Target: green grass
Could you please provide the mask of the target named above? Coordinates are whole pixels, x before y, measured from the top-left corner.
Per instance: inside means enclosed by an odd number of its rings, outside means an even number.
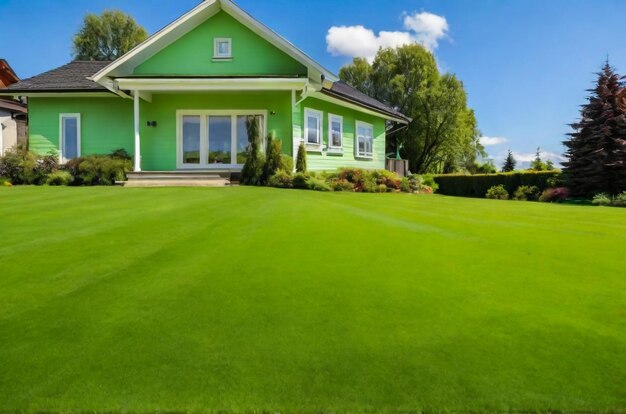
[[[0,188],[0,411],[45,412],[263,411],[273,412],[454,411],[527,411],[626,412],[626,209],[603,208],[396,194],[371,195],[249,188],[200,189],[42,188]]]

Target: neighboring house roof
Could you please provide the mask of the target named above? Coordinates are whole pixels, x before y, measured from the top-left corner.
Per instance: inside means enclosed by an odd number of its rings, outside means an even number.
[[[19,77],[17,75],[5,59],[0,59],[0,88],[6,87],[19,81]]]
[[[20,92],[28,93],[33,92],[107,92],[105,87],[88,78],[111,62],[99,61],[74,61],[65,65],[30,78],[23,80],[8,87],[7,90],[13,93]]]
[[[411,119],[398,111],[363,93],[359,91],[343,81],[337,81],[332,84],[331,88],[326,88],[322,89],[322,93],[331,96],[344,100],[350,101],[370,108],[376,111],[410,122]]]
[[[12,113],[16,113],[25,114],[27,113],[27,109],[26,105],[14,100],[6,99],[0,99],[0,109],[2,109]]]

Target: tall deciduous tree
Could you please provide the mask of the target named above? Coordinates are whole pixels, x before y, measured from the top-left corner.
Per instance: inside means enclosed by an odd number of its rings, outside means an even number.
[[[73,38],[74,58],[78,60],[107,61],[115,60],[146,39],[148,34],[145,29],[136,23],[133,17],[118,10],[106,10],[100,16],[90,13],[85,15],[82,28]]]
[[[451,74],[440,75],[433,55],[420,45],[413,44],[394,48],[380,49],[372,65],[362,58],[354,59],[353,63],[341,69],[340,78],[357,89],[400,111],[413,119],[407,128],[394,133],[388,141],[387,153],[395,153],[399,145],[401,155],[408,160],[411,171],[419,173],[432,172],[448,172],[461,168],[467,162],[468,154],[473,154],[473,160],[480,151],[475,117],[473,111],[467,107],[467,100],[462,82]]]
[[[509,148],[508,153],[508,154],[503,164],[502,171],[503,172],[510,172],[515,170],[516,164],[517,163],[513,155],[511,150]]]
[[[567,162],[564,163],[564,172],[567,178],[570,189],[570,194],[577,196],[591,196],[598,193],[616,194],[626,190],[626,114],[622,105],[621,99],[624,89],[624,83],[607,62],[599,73],[595,88],[590,90],[588,101],[582,108],[580,121],[571,125],[574,131],[569,134],[570,139],[565,141]]]

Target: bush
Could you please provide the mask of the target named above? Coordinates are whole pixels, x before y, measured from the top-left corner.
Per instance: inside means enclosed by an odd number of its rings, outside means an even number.
[[[564,202],[568,198],[569,192],[567,188],[561,187],[556,188],[549,188],[543,191],[543,192],[539,198],[539,202]]]
[[[31,184],[40,185],[45,183],[48,175],[58,170],[58,157],[54,152],[47,155],[41,156],[29,151],[24,146],[16,146],[6,152],[4,156],[0,157],[0,176],[8,179],[14,184]]]
[[[402,182],[401,178],[398,177],[396,173],[385,170],[376,170],[371,172],[371,176],[375,179],[378,185],[385,185],[388,189],[393,190],[399,190]]]
[[[46,184],[52,186],[66,186],[70,184],[74,179],[72,175],[67,171],[56,171],[48,176],[47,181],[46,179]]]
[[[301,172],[297,172],[293,177],[292,183],[293,187],[293,188],[300,189],[308,189],[307,181],[310,177],[306,174]]]
[[[425,185],[421,186],[421,187],[419,192],[422,194],[434,194],[434,189],[428,186]]]
[[[270,187],[283,188],[293,188],[293,178],[290,172],[282,170],[279,170],[269,179],[268,184]]]
[[[615,196],[613,203],[616,206],[622,207],[626,207],[626,191],[625,191]]]
[[[90,156],[76,158],[68,161],[65,167],[68,172],[73,176],[73,185],[85,185],[89,186],[96,185],[112,185],[117,181],[122,181],[126,180],[126,173],[132,170],[132,163],[129,159],[114,157],[111,155],[88,155]]]
[[[430,174],[426,174],[421,177],[421,183],[422,185],[430,187],[433,191],[433,192],[437,192],[439,189],[439,185],[434,176]]]
[[[294,164],[293,157],[290,156],[286,154],[281,154],[280,168],[278,169],[281,169],[290,173],[293,172],[294,168]]]
[[[593,197],[592,204],[599,206],[608,206],[612,205],[612,200],[610,196],[608,194],[604,193],[600,193],[598,194],[597,194]]]
[[[439,185],[438,192],[445,195],[483,198],[489,188],[496,185],[503,185],[509,194],[513,194],[518,187],[523,186],[536,186],[541,192],[550,187],[550,184],[555,184],[559,182],[561,173],[557,171],[516,171],[508,173],[490,174],[463,175],[455,174],[434,176],[435,182]]]
[[[306,152],[306,148],[303,142],[301,142],[298,148],[296,163],[296,171],[300,173],[306,173],[307,169]]]
[[[486,193],[485,197],[489,199],[508,200],[509,196],[509,194],[505,187],[501,184],[502,185],[497,185],[490,187]]]
[[[9,179],[0,177],[0,187],[11,187],[12,185],[11,181]]]
[[[111,157],[120,159],[124,159],[129,161],[133,161],[131,156],[126,150],[126,149],[121,148],[119,149],[113,150],[110,155]]]
[[[281,141],[274,139],[272,134],[270,134],[267,139],[266,153],[265,158],[265,162],[263,166],[261,178],[260,180],[261,184],[267,184],[270,177],[274,175],[281,165]]]
[[[320,191],[332,191],[332,188],[330,186],[324,179],[310,176],[306,181],[307,188],[311,190]]]
[[[538,187],[534,186],[520,186],[514,193],[513,199],[520,201],[537,201],[540,195],[540,191]]]
[[[354,191],[354,184],[344,179],[334,178],[333,178],[329,180],[329,183],[331,187],[334,191]]]

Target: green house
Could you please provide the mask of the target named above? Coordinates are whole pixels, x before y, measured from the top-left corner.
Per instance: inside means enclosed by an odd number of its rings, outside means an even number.
[[[205,0],[196,7],[118,59],[112,62],[77,61],[12,85],[9,90],[13,95],[29,97],[29,145],[31,150],[41,153],[58,151],[62,162],[81,155],[105,154],[122,147],[134,156],[134,171],[200,171],[239,172],[243,164],[248,144],[246,120],[254,115],[264,137],[271,133],[282,142],[282,151],[294,157],[301,142],[306,145],[308,166],[312,170],[329,170],[345,166],[385,169],[385,131],[395,123],[406,124],[411,119],[344,83],[289,42],[255,19],[229,0]]]

